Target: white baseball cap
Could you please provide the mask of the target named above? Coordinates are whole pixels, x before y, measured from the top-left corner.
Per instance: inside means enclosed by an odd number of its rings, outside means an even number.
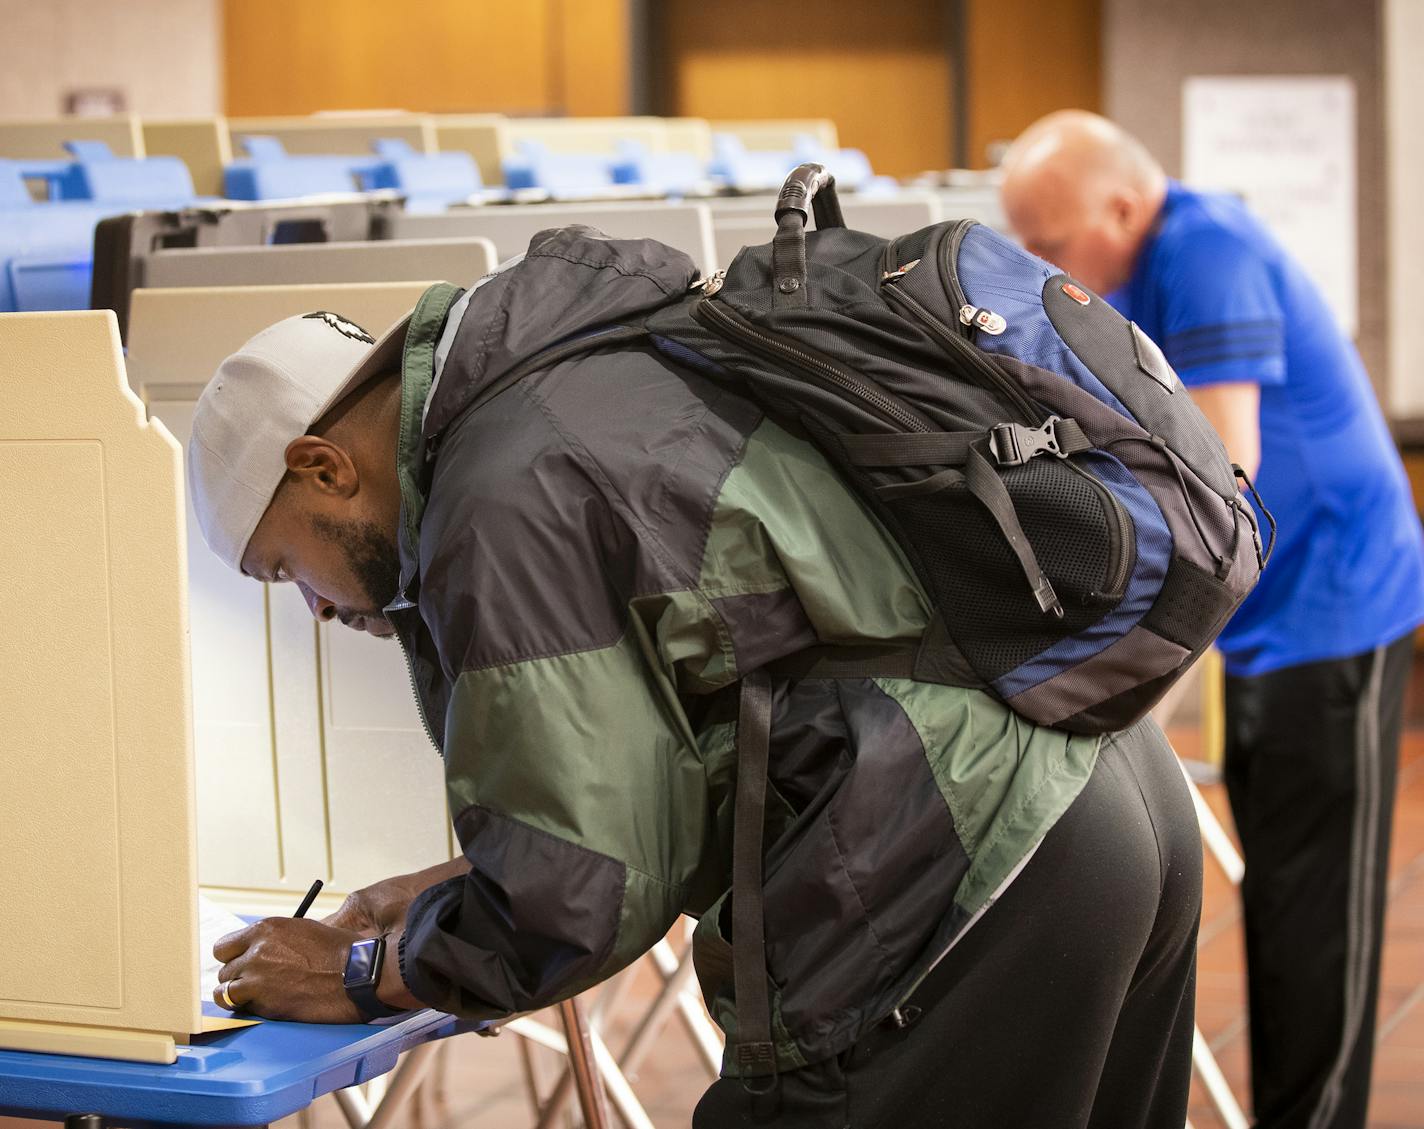
[[[241,349],[224,360],[198,400],[187,452],[189,489],[201,533],[208,547],[229,566],[238,571],[249,541],[286,473],[285,449],[350,392],[372,377],[399,369],[410,317],[403,318],[377,341],[359,325],[326,310],[287,318],[254,335]]]

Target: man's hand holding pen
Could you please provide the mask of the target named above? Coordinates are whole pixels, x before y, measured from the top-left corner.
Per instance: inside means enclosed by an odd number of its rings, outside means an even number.
[[[468,871],[468,863],[459,858],[412,874],[394,877],[350,894],[336,912],[319,922],[304,918],[322,884],[315,882],[293,918],[269,917],[219,939],[213,953],[223,963],[214,1000],[219,1006],[272,1019],[327,1023],[361,1023],[367,1019],[348,994],[344,979],[353,944],[375,937],[386,937],[386,951],[376,992],[381,1003],[392,1008],[413,1009],[425,1006],[408,991],[400,977],[396,952],[409,903],[424,889]]]

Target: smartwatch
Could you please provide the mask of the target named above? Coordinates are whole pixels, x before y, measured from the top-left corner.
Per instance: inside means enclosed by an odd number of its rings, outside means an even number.
[[[385,936],[355,942],[351,945],[343,976],[344,988],[349,998],[363,1015],[365,1021],[402,1015],[402,1009],[391,1007],[381,1002],[377,995],[386,947]]]

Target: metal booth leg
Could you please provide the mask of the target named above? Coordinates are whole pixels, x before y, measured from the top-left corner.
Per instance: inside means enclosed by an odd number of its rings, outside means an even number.
[[[595,1063],[593,1047],[587,1022],[578,998],[562,1001],[559,1008],[566,1035],[570,1068],[587,1129],[609,1129],[609,1113],[600,1073]]]

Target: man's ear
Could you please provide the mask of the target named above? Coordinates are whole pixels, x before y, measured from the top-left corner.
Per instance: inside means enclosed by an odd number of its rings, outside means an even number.
[[[359,485],[359,476],[354,462],[344,449],[325,438],[313,435],[303,435],[292,441],[286,449],[285,458],[288,471],[304,486],[329,497],[347,498],[355,494]]]
[[[1144,202],[1141,195],[1125,188],[1113,191],[1109,199],[1109,213],[1115,226],[1121,231],[1131,234],[1137,229]]]

